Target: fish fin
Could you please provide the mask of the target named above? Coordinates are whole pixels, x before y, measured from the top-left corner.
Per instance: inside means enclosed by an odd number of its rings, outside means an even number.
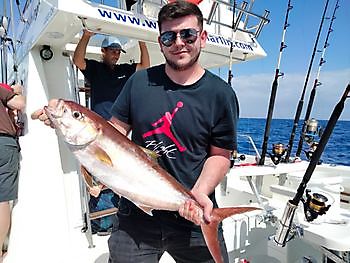
[[[226,208],[214,208],[212,212],[211,222],[209,223],[205,222],[201,223],[201,229],[204,236],[205,241],[210,252],[213,258],[216,263],[224,263],[222,256],[217,232],[219,223],[224,219],[235,214],[238,214],[260,209],[255,207],[228,207]]]
[[[84,166],[81,166],[80,168],[81,172],[82,177],[83,176],[85,184],[89,187],[90,187],[90,188],[94,186],[94,181],[92,176],[87,170]]]
[[[153,213],[152,212],[153,208],[148,206],[145,206],[134,204],[144,212],[151,216],[153,216]]]
[[[145,152],[147,156],[152,160],[156,162],[157,162],[157,159],[159,156],[160,155],[155,152],[146,148],[140,146],[141,150],[143,150],[144,154]]]
[[[113,163],[111,159],[107,153],[101,148],[99,147],[95,147],[94,152],[97,158],[104,163],[110,166],[113,166]]]

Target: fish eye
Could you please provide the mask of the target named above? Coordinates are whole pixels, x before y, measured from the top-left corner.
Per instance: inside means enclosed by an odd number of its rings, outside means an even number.
[[[72,114],[73,118],[78,119],[82,118],[82,114],[78,111],[73,111]]]

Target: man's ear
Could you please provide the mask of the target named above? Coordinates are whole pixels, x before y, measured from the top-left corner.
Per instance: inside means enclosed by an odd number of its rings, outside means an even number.
[[[206,45],[207,38],[208,34],[206,30],[203,30],[200,35],[201,47],[202,48],[204,48]]]

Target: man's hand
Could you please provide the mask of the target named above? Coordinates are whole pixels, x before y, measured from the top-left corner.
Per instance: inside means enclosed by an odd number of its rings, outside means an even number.
[[[38,119],[43,122],[44,122],[44,124],[53,128],[54,128],[53,125],[46,114],[45,113],[44,109],[39,109],[37,110],[31,114],[31,117],[33,120]],[[56,107],[58,100],[57,99],[53,99],[49,101],[48,106],[51,107]]]
[[[18,95],[22,94],[23,90],[23,87],[19,84],[15,84],[11,86],[12,89],[14,93]]]
[[[95,36],[95,33],[87,29],[83,29],[83,34],[84,36],[88,36],[89,38],[93,36],[94,34]]]
[[[213,204],[212,202],[206,194],[192,191],[192,193],[196,200],[188,199],[184,204],[184,205],[179,208],[179,214],[186,219],[190,221],[191,221],[197,225],[200,225],[203,221],[204,219],[207,223],[211,221],[211,213],[213,208]],[[199,203],[201,207],[198,206]]]
[[[88,190],[90,194],[91,195],[95,197],[98,197],[100,194],[103,187],[103,185],[101,184],[99,185],[97,185],[92,187],[88,187]]]

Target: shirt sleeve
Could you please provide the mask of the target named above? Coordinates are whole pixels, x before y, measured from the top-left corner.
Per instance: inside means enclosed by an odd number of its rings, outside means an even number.
[[[237,150],[237,131],[239,111],[239,106],[237,98],[235,93],[230,86],[217,104],[218,105],[217,112],[217,116],[216,123],[212,130],[212,138],[211,144],[217,147],[226,149],[231,150]]]
[[[6,106],[8,101],[12,99],[16,94],[12,91],[6,89],[2,87],[0,87],[0,98],[3,104]]]

